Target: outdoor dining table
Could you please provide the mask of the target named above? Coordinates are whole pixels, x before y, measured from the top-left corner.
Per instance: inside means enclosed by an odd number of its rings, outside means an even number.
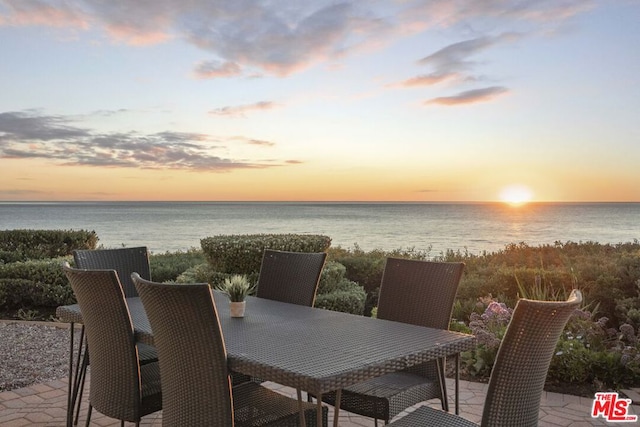
[[[340,390],[366,380],[432,360],[455,355],[455,409],[458,414],[459,383],[458,379],[459,353],[473,348],[476,344],[475,337],[471,335],[292,304],[254,297],[247,297],[245,318],[230,318],[228,297],[214,290],[214,297],[227,350],[229,370],[305,391],[318,398],[318,426],[322,421],[322,394],[336,390],[334,426],[338,425]],[[127,298],[137,341],[153,345],[153,335],[140,298]],[[82,323],[82,317],[78,305],[60,306],[56,313],[60,320],[71,323]],[[70,359],[70,379],[73,369],[73,355]]]

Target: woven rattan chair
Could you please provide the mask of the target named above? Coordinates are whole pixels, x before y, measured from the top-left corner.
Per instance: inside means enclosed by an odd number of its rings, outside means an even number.
[[[154,336],[154,340],[159,352],[163,394],[163,426],[205,427],[258,426],[298,426],[300,419],[298,402],[253,382],[247,382],[231,388],[225,346],[216,308],[210,288],[207,284],[163,284],[147,281],[134,274],[133,279],[145,308]],[[307,425],[316,426],[316,405],[303,402]],[[327,410],[325,406],[323,413],[324,425],[326,425]]]
[[[540,401],[549,366],[559,338],[569,318],[582,302],[581,291],[574,290],[567,301],[555,302],[522,299],[517,304],[497,355],[489,383],[481,423],[482,427],[525,427],[538,425]],[[437,410],[424,406],[389,425],[395,427],[410,427],[426,425],[471,427],[476,425],[470,421],[447,412]]]
[[[103,249],[95,250],[77,250],[73,251],[74,262],[76,267],[82,269],[112,269],[116,271],[124,291],[125,297],[136,297],[138,295],[130,275],[135,272],[147,280],[151,280],[150,265],[148,251],[147,247],[133,247],[131,248]]]
[[[320,278],[327,256],[325,252],[316,253],[300,252],[293,252],[265,249],[258,280],[256,296],[262,298],[311,307],[314,305]],[[235,383],[250,379],[234,372],[233,377]],[[298,400],[302,399],[301,390],[297,390]],[[254,378],[253,381],[260,382],[260,379]]]
[[[387,258],[380,289],[377,318],[441,329],[448,329],[455,297],[464,267],[464,263],[431,262],[427,261]],[[436,398],[441,399],[443,409],[448,410],[448,403],[444,381],[444,359],[438,363],[434,361],[413,367],[408,370],[384,375],[342,390],[341,406],[344,410],[373,418],[376,426],[378,418],[386,422],[407,408],[420,402]],[[335,393],[330,393],[322,400],[331,404],[335,404]]]
[[[265,249],[259,275],[256,296],[262,298],[306,306],[313,306],[320,277],[326,258],[327,254],[323,252],[317,253],[290,252]]]
[[[122,426],[126,420],[139,424],[141,417],[161,409],[162,401],[159,364],[157,362],[141,365],[135,343],[134,330],[121,284],[115,270],[83,270],[72,268],[65,262],[63,269],[71,285],[81,310],[86,332],[91,361],[91,382],[88,411],[86,425],[90,423],[92,408],[107,416],[121,420]]]
[[[126,248],[91,250],[74,250],[73,254],[75,266],[80,269],[101,270],[115,270],[122,286],[126,298],[139,296],[131,279],[131,273],[136,272],[142,277],[151,280],[149,257],[147,247]],[[85,350],[82,356],[78,358],[78,366],[76,367],[73,384],[72,399],[76,407],[75,425],[78,421],[79,413],[89,360],[89,353]],[[154,347],[139,343],[138,348],[139,356],[141,364],[157,362],[157,353]],[[81,330],[80,346],[82,346],[84,335],[84,325]]]

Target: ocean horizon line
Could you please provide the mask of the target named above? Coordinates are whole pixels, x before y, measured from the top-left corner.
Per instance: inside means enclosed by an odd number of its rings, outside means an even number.
[[[59,201],[39,200],[0,200],[0,204],[14,205],[21,204],[45,204],[49,205],[58,204],[147,204],[177,203],[190,204],[330,204],[334,205],[343,204],[356,204],[371,205],[378,204],[382,205],[397,204],[430,205],[500,205],[519,207],[523,207],[529,205],[578,205],[615,204],[640,204],[640,201],[532,201],[516,204],[498,200],[494,201],[381,201],[372,200],[370,201],[328,200],[327,201],[321,200],[300,201],[294,200],[275,200],[271,201],[265,200],[63,200]]]

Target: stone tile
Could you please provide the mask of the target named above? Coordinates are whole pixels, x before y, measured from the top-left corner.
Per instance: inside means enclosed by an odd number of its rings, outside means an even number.
[[[20,390],[0,393],[0,425],[14,427],[31,426],[58,427],[63,425],[66,417],[67,391],[67,378],[30,387],[26,390]],[[550,427],[611,426],[616,424],[606,423],[604,419],[591,419],[590,414],[592,399],[562,395],[555,393],[545,393],[541,402],[540,425]],[[460,381],[460,410],[461,416],[475,422],[480,422],[487,388],[487,384]],[[340,411],[340,427],[373,427],[374,423],[372,419]],[[120,426],[118,421],[104,416],[94,411],[92,417],[92,426]],[[141,426],[161,427],[161,412],[143,418]],[[267,382],[269,387],[291,397],[297,396],[295,389]],[[83,425],[86,417],[88,390],[85,389],[79,424]],[[405,414],[424,404],[439,410],[441,403],[437,400],[432,400],[407,409]],[[453,411],[454,403],[453,380],[448,379],[447,384],[451,398],[450,405]],[[640,413],[640,406],[635,405],[631,408],[634,414]],[[333,417],[333,408],[329,409],[329,417],[332,423]]]
[[[36,405],[41,403],[46,400],[38,394],[32,394],[34,395],[29,395],[22,398],[20,400],[30,405]]]
[[[5,391],[0,393],[0,402],[10,400],[16,399],[20,397],[21,396],[14,391]]]
[[[23,418],[24,414],[19,412],[16,410],[5,410],[0,413],[0,425],[4,426],[5,425],[9,422],[14,420],[16,419]]]
[[[47,384],[43,383],[44,384],[37,384],[30,387],[37,392],[38,394],[53,390],[53,388]]]
[[[14,399],[9,401],[5,401],[3,404],[6,408],[15,409],[20,409],[24,408],[28,406],[22,399]]]
[[[573,421],[565,418],[554,415],[547,415],[538,420],[540,421],[540,425],[557,426],[571,426],[573,422]]]
[[[30,413],[26,414],[24,418],[32,422],[33,423],[45,423],[50,422],[53,418],[52,416],[44,412],[32,412],[34,413]]]
[[[39,394],[39,397],[40,396],[46,400],[48,400],[53,399],[59,397],[63,397],[65,400],[65,404],[66,402],[67,396],[67,392],[66,390],[58,389],[52,389],[50,390]]]
[[[19,418],[7,422],[2,424],[3,426],[4,427],[15,427],[32,426],[33,423],[32,423],[28,420],[24,418]]]

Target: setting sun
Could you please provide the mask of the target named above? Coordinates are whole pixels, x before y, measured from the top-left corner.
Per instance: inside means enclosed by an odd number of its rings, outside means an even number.
[[[520,205],[528,202],[532,200],[532,191],[528,187],[520,185],[511,185],[503,189],[500,194],[500,198],[503,202],[508,203],[512,205]]]

